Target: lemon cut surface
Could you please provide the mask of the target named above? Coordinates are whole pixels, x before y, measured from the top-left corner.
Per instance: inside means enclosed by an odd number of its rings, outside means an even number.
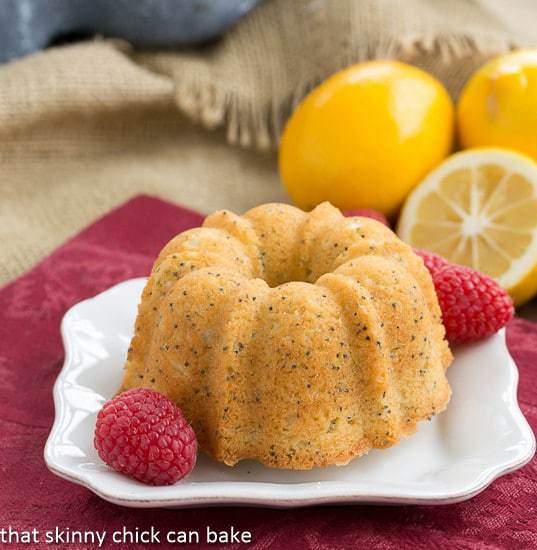
[[[436,252],[452,262],[470,266],[494,277],[511,295],[518,306],[537,293],[537,163],[520,154],[502,149],[474,149],[453,155],[425,178],[408,197],[399,220],[398,233],[401,238],[414,246]]]

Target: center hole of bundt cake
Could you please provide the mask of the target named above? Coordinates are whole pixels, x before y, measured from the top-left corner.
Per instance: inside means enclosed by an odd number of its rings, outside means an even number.
[[[313,284],[321,276],[312,272],[312,270],[307,267],[300,270],[291,266],[290,265],[288,270],[272,270],[266,266],[264,275],[262,278],[270,288],[275,288],[282,285],[290,283],[306,283]]]

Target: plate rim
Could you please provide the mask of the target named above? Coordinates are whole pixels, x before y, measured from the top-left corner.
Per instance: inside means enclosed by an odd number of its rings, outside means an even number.
[[[517,396],[519,377],[518,369],[505,343],[505,328],[499,331],[505,346],[512,382],[509,389],[510,407],[514,420],[526,437],[525,451],[511,461],[488,467],[474,482],[451,492],[443,492],[425,496],[419,493],[395,494],[391,492],[384,494],[380,491],[361,491],[355,488],[347,492],[324,490],[315,496],[308,495],[278,496],[274,487],[282,486],[288,489],[289,485],[267,482],[252,482],[253,485],[263,484],[265,488],[271,487],[277,496],[250,496],[243,494],[230,494],[229,489],[236,485],[235,481],[219,482],[207,482],[208,490],[212,484],[228,485],[226,494],[178,496],[157,498],[124,496],[104,489],[88,474],[75,475],[54,456],[53,450],[56,440],[60,434],[60,420],[69,405],[62,390],[72,363],[75,345],[68,329],[69,322],[81,306],[119,291],[122,287],[136,285],[146,281],[147,277],[139,277],[120,282],[93,296],[77,303],[70,307],[63,316],[60,329],[65,353],[64,362],[53,386],[53,397],[55,412],[54,420],[44,448],[44,460],[49,470],[60,477],[86,488],[105,500],[123,506],[142,508],[169,507],[182,508],[212,506],[252,506],[272,508],[288,508],[332,504],[393,504],[436,505],[451,504],[470,499],[483,491],[497,479],[526,465],[534,456],[536,449],[536,441],[535,436],[520,408]],[[310,481],[293,485],[317,485],[321,482]],[[343,482],[325,481],[326,484],[335,485]],[[241,491],[244,492],[246,483],[241,481]],[[285,492],[279,487],[281,493]]]

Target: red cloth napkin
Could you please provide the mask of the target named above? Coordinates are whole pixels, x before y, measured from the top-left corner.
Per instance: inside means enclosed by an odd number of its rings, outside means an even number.
[[[196,529],[204,534],[207,525],[216,530],[235,528],[252,532],[251,548],[336,549],[367,547],[382,548],[451,547],[474,548],[537,547],[537,463],[535,459],[523,469],[500,479],[479,496],[459,504],[435,507],[417,506],[358,506],[320,507],[282,511],[265,509],[211,508],[188,510],[134,510],[107,503],[83,488],[58,478],[47,470],[43,458],[43,448],[53,420],[52,385],[62,365],[63,355],[59,326],[65,310],[78,301],[91,296],[124,279],[147,274],[154,258],[164,243],[178,232],[201,223],[202,216],[151,197],[142,196],[134,199],[103,218],[64,245],[27,274],[0,290],[0,528],[37,529],[42,532],[58,527],[85,530],[148,529],[152,526],[161,531]],[[519,401],[533,429],[537,429],[537,325],[516,318],[508,328],[508,345],[520,371]],[[122,548],[142,548],[138,544]],[[74,547],[60,544],[54,548]]]

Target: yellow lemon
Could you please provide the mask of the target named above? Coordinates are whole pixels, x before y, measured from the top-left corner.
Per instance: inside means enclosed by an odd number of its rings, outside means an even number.
[[[537,163],[528,157],[505,149],[482,148],[469,150],[453,155],[427,176],[410,194],[402,210],[397,231],[400,237],[411,245],[438,253],[452,262],[470,266],[494,277],[511,295],[516,305],[520,305],[537,293]]]
[[[326,199],[340,208],[374,208],[390,216],[396,212],[411,189],[435,166],[450,153],[454,132],[454,106],[445,88],[432,76],[413,66],[393,61],[373,61],[356,64],[334,75],[313,90],[298,107],[288,121],[280,143],[279,158],[280,175],[289,195],[298,206],[308,210]]]
[[[457,118],[460,142],[463,148],[486,146],[495,146],[511,148],[528,155],[537,161],[537,50],[522,50],[513,52],[495,59],[488,63],[474,75],[463,90],[457,105]]]

